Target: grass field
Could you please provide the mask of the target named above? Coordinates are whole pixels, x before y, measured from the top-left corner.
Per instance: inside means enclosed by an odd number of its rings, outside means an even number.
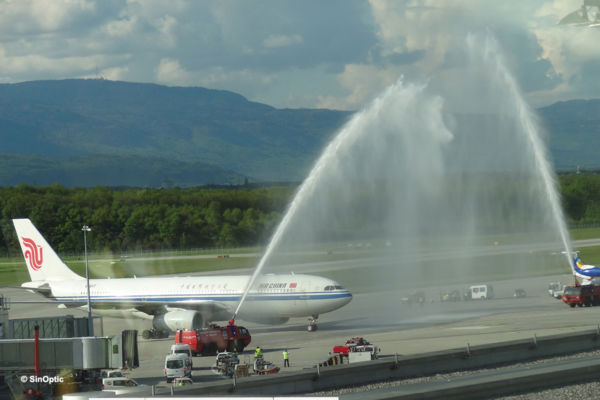
[[[91,254],[89,258],[90,277],[95,278],[144,276],[195,273],[212,271],[254,268],[258,262],[263,248],[246,248],[242,249],[224,249],[181,253],[167,251],[158,253],[138,254],[118,259],[106,254]],[[541,264],[544,268],[511,268],[517,263],[513,256],[504,255],[491,258],[481,263],[469,273],[470,280],[477,281],[484,278],[492,280],[505,278],[509,273],[511,277],[557,274],[568,272],[565,266],[554,261],[537,258],[530,261],[530,265]],[[351,248],[339,244],[331,246],[324,246],[316,251],[303,254],[299,252],[273,257],[272,264],[293,264],[375,257],[381,254],[381,248]],[[30,280],[23,259],[0,259],[0,286],[16,286]],[[448,268],[440,269],[439,263],[423,264],[422,269],[423,282],[427,281],[433,274],[449,283],[465,279],[453,275],[452,261],[443,264]],[[580,254],[585,263],[592,264],[600,264],[600,246],[581,248]],[[575,240],[590,239],[600,237],[600,228],[571,230],[571,237]],[[65,263],[78,274],[85,276],[85,264],[82,258],[65,258]],[[363,278],[355,279],[368,285],[370,277],[367,269],[352,273]],[[345,272],[325,272],[320,274],[341,281],[345,281]],[[376,287],[382,282],[371,282]]]

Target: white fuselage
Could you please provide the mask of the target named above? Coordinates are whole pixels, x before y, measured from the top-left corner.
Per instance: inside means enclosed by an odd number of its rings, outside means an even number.
[[[202,310],[206,317],[215,320],[224,320],[230,318],[238,304],[250,277],[246,276],[210,276],[208,277],[151,277],[141,278],[95,279],[90,280],[90,295],[92,307],[113,308],[164,306],[168,309],[177,309]],[[316,276],[302,275],[263,275],[258,278],[249,293],[239,314],[241,319],[266,317],[285,318],[317,315],[335,310],[348,303],[352,298],[351,293],[332,280]],[[50,281],[51,298],[66,305],[82,305],[87,303],[87,287],[85,279]],[[206,315],[207,309],[214,309],[211,316]]]

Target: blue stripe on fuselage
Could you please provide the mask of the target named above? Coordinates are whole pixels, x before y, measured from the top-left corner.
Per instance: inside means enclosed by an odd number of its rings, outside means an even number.
[[[155,303],[204,301],[239,301],[242,295],[186,295],[165,295],[143,296],[138,295],[129,297],[125,296],[95,296],[91,295],[91,301],[114,302],[142,302]],[[347,292],[333,293],[326,293],[312,292],[310,293],[286,294],[254,294],[247,297],[248,301],[298,300],[330,300],[342,298],[352,297],[351,293]],[[61,296],[52,298],[57,301],[68,302],[87,302],[87,296]]]

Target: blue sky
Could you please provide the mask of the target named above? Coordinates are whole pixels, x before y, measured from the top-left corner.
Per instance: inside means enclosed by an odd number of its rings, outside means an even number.
[[[452,77],[452,70],[460,66],[461,50],[468,32],[491,32],[496,38],[529,103],[536,107],[562,100],[600,97],[600,29],[558,25],[559,20],[582,5],[583,0],[396,0],[293,0],[205,0],[0,0],[0,83],[14,83],[28,80],[103,77],[107,79],[231,90],[254,100],[278,107],[307,108],[358,109],[401,76],[406,80],[442,82]]]

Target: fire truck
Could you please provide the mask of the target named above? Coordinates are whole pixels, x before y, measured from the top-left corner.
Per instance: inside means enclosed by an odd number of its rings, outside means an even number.
[[[562,298],[563,302],[572,307],[578,306],[580,307],[585,306],[587,307],[600,304],[600,285],[596,285],[592,284],[588,285],[578,285],[572,286],[565,286]]]
[[[226,351],[235,352],[233,351],[241,352],[251,343],[251,336],[249,332],[245,327],[234,325],[228,325],[224,327],[213,325],[208,329],[184,330],[178,330],[175,335],[175,343],[181,343],[188,344],[194,356],[201,355],[213,355],[219,352]]]

